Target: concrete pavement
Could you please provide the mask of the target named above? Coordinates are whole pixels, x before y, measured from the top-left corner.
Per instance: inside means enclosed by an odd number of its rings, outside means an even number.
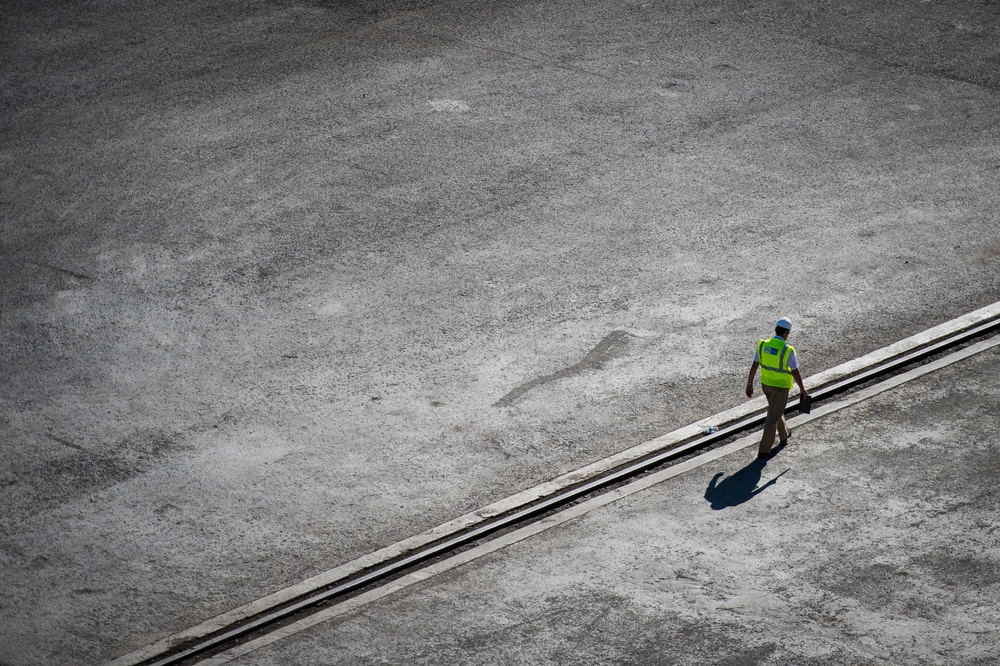
[[[0,661],[15,664],[99,663],[491,502],[737,404],[751,345],[781,313],[792,317],[807,376],[999,299],[996,182],[1000,167],[996,6],[956,2],[856,4],[729,3],[691,6],[606,2],[562,3],[224,2],[122,6],[98,0],[87,6],[8,2],[0,28],[0,232]]]

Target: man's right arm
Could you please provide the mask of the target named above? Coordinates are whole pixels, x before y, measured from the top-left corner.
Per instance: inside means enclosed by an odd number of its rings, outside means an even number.
[[[759,361],[754,361],[751,366],[749,373],[745,392],[748,398],[753,396],[753,383],[757,369],[759,365]]]

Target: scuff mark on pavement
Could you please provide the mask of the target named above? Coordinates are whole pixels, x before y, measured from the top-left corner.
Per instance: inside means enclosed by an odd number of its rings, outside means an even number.
[[[580,374],[588,370],[600,370],[604,368],[605,364],[625,353],[628,341],[635,336],[625,331],[615,330],[606,336],[579,362],[556,372],[535,378],[513,389],[494,404],[495,407],[504,407],[512,405],[531,390],[541,385]]]
[[[63,274],[68,275],[76,279],[92,281],[96,279],[94,277],[75,271],[50,265],[32,260],[28,260],[27,262],[36,266],[54,271]]]

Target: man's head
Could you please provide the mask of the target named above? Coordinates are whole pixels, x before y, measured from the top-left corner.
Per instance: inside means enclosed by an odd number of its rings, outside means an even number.
[[[792,328],[792,323],[790,319],[786,317],[782,317],[776,321],[775,334],[783,338],[787,338]]]

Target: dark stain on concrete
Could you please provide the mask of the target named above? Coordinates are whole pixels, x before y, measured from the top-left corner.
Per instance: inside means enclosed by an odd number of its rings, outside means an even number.
[[[79,280],[84,280],[93,281],[95,278],[89,275],[75,271],[35,261],[29,260],[27,263],[65,275],[72,277]]]
[[[589,370],[601,370],[612,360],[624,355],[627,351],[628,342],[635,336],[625,331],[615,329],[604,338],[577,363],[553,373],[538,377],[518,386],[509,392],[493,405],[499,407],[504,407],[512,405],[534,388],[549,383],[577,375]]]
[[[53,433],[46,433],[46,436],[50,439],[69,448],[71,448],[83,452],[87,452],[84,448],[70,441],[52,434]]]
[[[76,451],[68,456],[47,460],[31,469],[22,470],[12,483],[5,483],[3,501],[27,515],[33,515],[47,509],[128,480],[147,472],[161,459],[189,447],[183,441],[183,434],[148,429],[138,433],[101,452],[90,451],[66,439],[48,433],[44,436]]]
[[[814,581],[821,587],[841,597],[856,599],[865,609],[877,611],[897,608],[922,602],[915,590],[914,584],[905,570],[885,564],[860,561],[856,562],[845,561],[817,572]]]
[[[979,557],[966,554],[954,554],[943,548],[940,552],[928,554],[917,559],[916,564],[928,570],[940,584],[947,588],[961,589],[971,587],[991,586],[1000,583],[1000,562],[986,557]]]
[[[761,664],[787,664],[779,659],[779,646],[766,638],[759,640],[738,635],[740,631],[733,626],[710,618],[698,622],[671,612],[640,606],[627,597],[608,590],[591,588],[547,597],[521,611],[528,621],[482,626],[460,637],[456,648],[439,661],[488,663],[485,654],[497,661],[498,652],[511,663],[554,663],[645,664],[656,665],[701,663],[722,666],[751,666]]]

